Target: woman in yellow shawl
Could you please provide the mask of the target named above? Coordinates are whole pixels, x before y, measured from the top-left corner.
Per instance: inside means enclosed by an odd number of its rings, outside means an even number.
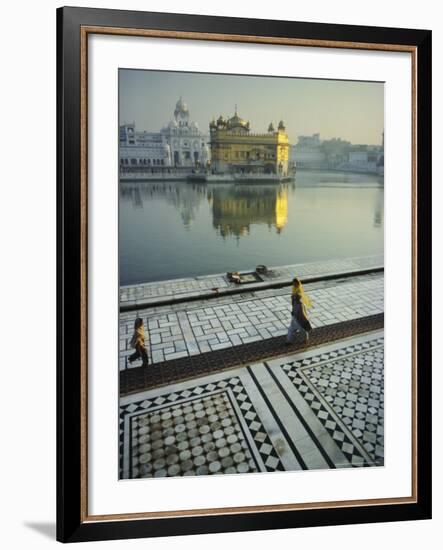
[[[304,290],[301,282],[298,278],[294,278],[293,280],[291,301],[292,303],[292,316],[290,325],[288,331],[286,345],[293,343],[297,331],[301,331],[305,339],[305,343],[307,343],[309,338],[309,332],[313,329],[307,315],[307,310],[312,307],[312,303]]]
[[[130,343],[130,345],[135,351],[128,359],[131,364],[134,361],[139,358],[142,359],[142,366],[147,366],[149,362],[147,353],[145,345],[145,333],[143,321],[141,318],[136,318],[134,324],[134,331]]]

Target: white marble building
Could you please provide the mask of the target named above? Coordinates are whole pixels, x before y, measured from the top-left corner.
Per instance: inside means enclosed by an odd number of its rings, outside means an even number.
[[[121,171],[127,173],[132,171],[137,172],[147,171],[156,173],[166,170],[170,173],[172,168],[178,169],[182,172],[198,167],[207,165],[210,159],[208,144],[209,137],[200,131],[197,123],[190,120],[189,109],[181,97],[176,104],[172,120],[158,132],[137,131],[134,123],[120,125],[120,161]]]
[[[131,169],[139,171],[145,169],[151,169],[159,167],[167,167],[171,166],[171,157],[169,145],[163,141],[161,134],[136,130],[135,123],[120,125],[120,163],[121,169],[126,171]]]
[[[171,153],[172,166],[185,166],[192,167],[205,165],[209,162],[208,136],[203,134],[199,129],[198,124],[190,120],[190,113],[187,105],[181,97],[176,104],[174,112],[174,117],[161,131],[163,142],[169,144]]]

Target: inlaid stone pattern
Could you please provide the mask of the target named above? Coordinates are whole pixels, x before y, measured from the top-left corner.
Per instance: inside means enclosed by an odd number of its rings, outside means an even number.
[[[131,404],[121,409],[121,445],[123,445],[123,427],[125,416],[129,414],[129,448],[128,463],[125,468],[121,461],[121,477],[136,478],[245,473],[251,472],[283,470],[282,465],[262,425],[246,392],[238,378],[232,379],[161,396],[154,399]],[[242,416],[243,427],[232,402],[234,398]],[[254,452],[251,447],[251,438],[255,448]]]
[[[291,315],[290,292],[287,288],[267,290],[243,296],[226,304],[226,298],[214,299],[204,305],[180,304],[171,310],[152,313],[149,309],[122,315],[120,321],[120,370],[141,366],[141,360],[130,364],[127,359],[134,351],[130,346],[135,316],[139,316],[143,319],[146,330],[146,340],[150,363],[155,363],[182,358],[250,343],[287,334]],[[309,314],[311,322],[314,328],[382,313],[384,309],[384,279],[382,274],[371,274],[340,281],[326,281],[321,284],[317,283],[309,284],[305,287],[314,305]]]
[[[366,455],[369,459],[369,465],[384,465],[384,338],[378,338],[373,340],[294,362],[283,366],[284,370],[323,422],[335,441],[341,445],[342,450],[356,462],[356,453]],[[357,441],[365,451],[359,453]]]

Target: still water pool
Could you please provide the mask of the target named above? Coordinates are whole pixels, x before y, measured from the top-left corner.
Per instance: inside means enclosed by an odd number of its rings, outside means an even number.
[[[253,269],[259,264],[273,266],[383,253],[384,201],[383,179],[377,176],[334,172],[298,171],[295,182],[287,184],[198,184],[182,182],[148,182],[120,183],[120,216],[119,235],[120,285],[224,272]]]

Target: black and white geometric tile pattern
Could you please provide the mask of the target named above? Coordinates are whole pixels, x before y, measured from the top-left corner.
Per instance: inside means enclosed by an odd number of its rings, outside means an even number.
[[[380,466],[384,464],[384,355],[383,338],[376,338],[371,340],[285,364],[281,366],[337,444],[353,466]]]
[[[152,399],[146,399],[121,407],[120,414],[120,453],[123,458],[124,426],[128,421],[129,437],[129,452],[126,465],[121,457],[120,468],[120,478],[137,478],[240,473],[283,470],[282,463],[267,434],[244,387],[238,377],[228,379],[158,396]]]
[[[384,419],[383,338],[380,332],[355,337],[283,358],[236,369],[230,376],[222,372],[125,398],[120,406],[120,479],[138,478],[282,471],[301,469],[383,466],[384,462]]]

